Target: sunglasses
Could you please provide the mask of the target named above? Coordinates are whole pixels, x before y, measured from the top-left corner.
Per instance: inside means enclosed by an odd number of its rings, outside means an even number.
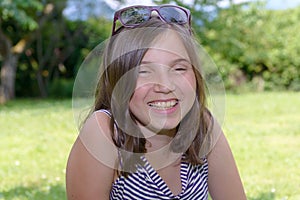
[[[117,20],[120,20],[119,21],[123,27],[129,28],[133,28],[143,23],[148,21],[151,17],[152,11],[156,11],[158,14],[159,18],[163,21],[167,23],[174,23],[182,25],[187,24],[191,27],[191,18],[190,11],[187,9],[179,6],[173,5],[148,6],[142,6],[136,5],[138,6],[132,6],[124,8],[115,12],[114,17],[112,32],[113,36],[118,30],[119,29],[115,30]]]

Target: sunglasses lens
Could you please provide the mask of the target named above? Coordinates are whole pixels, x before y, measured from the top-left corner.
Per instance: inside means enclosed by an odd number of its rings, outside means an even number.
[[[182,9],[175,7],[171,7],[165,6],[167,7],[161,7],[160,10],[160,15],[168,22],[182,24],[184,24],[188,22],[188,16],[186,12]]]
[[[140,24],[148,20],[150,16],[150,13],[148,9],[146,8],[133,7],[133,8],[128,9],[123,11],[120,16],[120,19],[124,26],[128,25],[128,26]]]

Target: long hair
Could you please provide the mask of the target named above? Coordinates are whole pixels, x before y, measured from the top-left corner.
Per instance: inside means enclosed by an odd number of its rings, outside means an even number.
[[[205,84],[201,71],[201,61],[199,57],[199,50],[194,39],[191,35],[190,30],[183,26],[175,24],[167,24],[158,19],[154,18],[133,29],[122,28],[116,35],[112,36],[107,45],[103,57],[103,61],[101,65],[102,75],[99,80],[95,96],[95,102],[93,111],[104,109],[110,110],[112,114],[111,127],[113,141],[117,148],[122,149],[128,153],[122,154],[120,160],[122,164],[121,169],[121,173],[126,174],[136,169],[136,165],[140,160],[137,153],[143,154],[147,152],[145,145],[147,141],[137,126],[129,109],[129,103],[135,89],[137,77],[137,72],[136,68],[141,62],[145,54],[158,37],[166,33],[167,30],[173,30],[177,32],[179,37],[182,41],[188,54],[193,67],[197,83],[196,92],[196,99],[191,109],[178,125],[176,134],[170,145],[172,152],[185,153],[185,159],[192,164],[202,164],[202,159],[199,155],[200,147],[202,149],[204,140],[209,135],[212,120],[206,104]]]

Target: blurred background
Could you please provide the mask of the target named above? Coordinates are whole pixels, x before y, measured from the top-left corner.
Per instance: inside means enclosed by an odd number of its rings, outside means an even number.
[[[138,1],[72,0],[30,0],[24,1],[0,0],[0,65],[1,69],[0,102],[20,97],[71,97],[72,91],[72,85],[78,69],[86,56],[95,46],[110,36],[113,15],[113,11],[126,5],[143,3]],[[222,75],[227,89],[233,91],[247,90],[254,91],[286,90],[299,91],[300,87],[300,43],[298,32],[300,28],[300,10],[297,6],[300,1],[239,1],[213,0],[199,1],[195,0],[177,1],[148,1],[147,4],[164,3],[173,2],[191,9],[193,18],[193,28],[200,42],[205,48],[216,63]]]
[[[226,114],[223,129],[232,147],[248,199],[253,200],[300,200],[300,173],[299,169],[300,153],[300,42],[300,0],[186,0],[182,1],[156,0],[135,1],[131,0],[0,0],[0,68],[1,72],[0,83],[0,200],[60,200],[65,199],[65,168],[69,152],[78,133],[77,127],[73,120],[72,99],[73,84],[77,73],[86,56],[99,44],[110,37],[114,11],[125,6],[135,4],[150,4],[173,3],[189,8],[192,13],[193,30],[198,40],[217,65],[226,88]]]

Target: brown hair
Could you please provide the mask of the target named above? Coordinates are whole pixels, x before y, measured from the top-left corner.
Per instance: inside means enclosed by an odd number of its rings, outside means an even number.
[[[207,139],[212,120],[206,105],[205,83],[201,71],[201,61],[199,55],[199,50],[193,37],[187,28],[176,24],[167,24],[158,19],[153,19],[133,29],[129,29],[123,28],[109,40],[103,55],[103,61],[101,65],[101,69],[102,75],[99,80],[95,97],[94,111],[101,109],[111,110],[112,116],[111,124],[112,138],[117,147],[131,153],[122,154],[120,159],[123,164],[121,169],[122,173],[134,170],[135,166],[139,159],[134,156],[137,153],[146,153],[147,150],[145,146],[146,140],[140,131],[137,127],[129,109],[129,102],[132,95],[134,93],[137,76],[136,68],[141,62],[148,49],[158,36],[171,29],[177,32],[184,45],[194,69],[197,82],[196,97],[197,98],[188,114],[184,117],[178,126],[176,134],[171,144],[171,148],[173,152],[185,153],[185,159],[192,164],[202,164],[202,158],[199,156],[200,148],[203,148],[204,143]],[[116,130],[113,130],[117,123]]]

